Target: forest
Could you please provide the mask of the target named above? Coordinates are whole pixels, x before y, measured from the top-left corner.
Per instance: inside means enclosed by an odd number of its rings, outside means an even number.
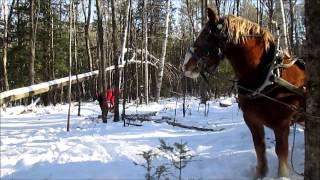
[[[184,76],[182,69],[185,56],[208,20],[207,9],[211,8],[215,9],[219,16],[231,15],[243,17],[270,31],[281,50],[286,50],[291,56],[308,61],[308,56],[317,59],[306,51],[306,47],[317,41],[308,40],[308,25],[315,25],[317,21],[311,22],[305,19],[315,17],[316,13],[310,14],[306,6],[312,6],[303,0],[1,0],[0,21],[0,56],[1,60],[0,69],[0,102],[1,108],[38,104],[46,106],[77,103],[79,116],[81,104],[98,100],[100,94],[106,94],[111,89],[115,90],[114,106],[112,111],[113,121],[117,122],[124,118],[126,107],[133,104],[145,106],[169,98],[183,98],[183,115],[192,108],[184,107],[189,96],[198,98],[197,103],[207,105],[207,101],[224,97],[233,97],[237,94],[235,84],[229,80],[235,77],[232,67],[228,61],[222,61],[217,71],[215,77],[191,79]],[[307,108],[310,113],[317,114],[312,108],[318,107],[316,100],[308,100]],[[108,109],[101,108],[102,121],[106,123],[108,118]],[[306,68],[315,69],[310,73],[317,74],[316,65],[309,63]],[[310,82],[309,85],[316,89],[320,86]],[[317,93],[310,93],[310,97],[319,97]],[[318,1],[312,5],[320,7]],[[317,82],[316,76],[309,76],[315,78],[313,82]],[[318,126],[320,122],[312,123]]]
[[[172,92],[181,93],[185,90],[189,95],[197,95],[201,89],[208,89],[211,95],[215,97],[226,94],[230,89],[232,85],[226,82],[209,83],[211,87],[199,88],[205,86],[201,79],[195,80],[183,80],[179,67],[186,51],[201,29],[201,25],[206,21],[206,7],[216,7],[221,15],[232,14],[245,17],[269,29],[276,35],[276,27],[281,29],[279,41],[297,56],[303,56],[302,49],[305,38],[304,15],[304,7],[301,2],[292,0],[283,2],[284,18],[281,13],[281,1],[263,0],[230,1],[226,0],[206,1],[133,1],[117,1],[113,4],[109,1],[82,0],[78,1],[64,1],[60,0],[44,1],[3,0],[2,22],[3,41],[1,70],[1,91],[23,87],[69,76],[69,71],[74,75],[99,70],[99,74],[73,84],[71,91],[73,101],[80,97],[83,101],[95,97],[97,93],[112,86],[118,86],[122,89],[126,89],[127,99],[132,100],[139,99],[141,103],[159,99],[161,91],[161,96],[173,96]],[[67,86],[61,86],[41,95],[41,103],[48,104],[67,101]],[[220,74],[232,78],[231,68],[226,62],[219,70]],[[113,70],[102,70],[113,65],[117,68]]]

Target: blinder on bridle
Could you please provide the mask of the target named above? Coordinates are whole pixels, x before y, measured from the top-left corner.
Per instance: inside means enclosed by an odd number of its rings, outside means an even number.
[[[214,22],[209,21],[207,25],[209,29],[209,34],[207,38],[204,40],[212,42],[212,43],[216,44],[213,46],[207,45],[207,47],[202,47],[203,51],[201,56],[197,55],[190,49],[189,48],[189,52],[192,56],[197,62],[197,67],[200,68],[200,75],[204,78],[207,83],[209,81],[208,80],[205,74],[206,73],[212,75],[216,69],[220,61],[224,60],[224,55],[222,52],[224,49],[226,44],[227,36],[223,30],[224,28],[224,19],[220,18],[218,22],[214,23]],[[211,66],[207,66],[208,60],[210,57],[216,59],[218,63],[216,63]]]
[[[207,39],[206,37],[205,41],[216,41],[217,45],[215,46],[206,45],[205,47],[200,47],[196,47],[196,50],[194,50],[190,48],[188,49],[188,53],[190,53],[192,58],[196,61],[197,64],[196,64],[200,71],[201,76],[207,81],[207,79],[205,75],[205,73],[207,73],[211,75],[213,74],[218,64],[215,64],[210,67],[207,65],[211,57],[212,58],[213,58],[219,62],[224,58],[224,56],[222,52],[222,48],[224,47],[225,35],[222,31],[223,31],[223,20],[221,20],[215,25],[209,21],[207,25],[209,29],[208,34],[209,32]],[[195,52],[199,48],[201,49],[200,54],[199,52]]]

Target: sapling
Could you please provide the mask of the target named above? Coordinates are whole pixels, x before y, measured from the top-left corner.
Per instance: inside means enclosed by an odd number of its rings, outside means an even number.
[[[143,151],[142,154],[138,154],[140,155],[145,159],[146,163],[144,164],[139,164],[135,162],[134,163],[135,165],[139,165],[146,169],[146,173],[145,176],[146,180],[151,180],[155,178],[152,177],[152,173],[151,173],[153,168],[154,168],[152,164],[152,162],[158,155],[159,154],[155,153],[152,149],[148,151]]]
[[[187,147],[187,142],[182,142],[182,139],[180,143],[174,143],[173,146],[172,146],[168,144],[162,139],[160,139],[160,145],[159,150],[163,152],[167,155],[169,155],[170,159],[169,159],[174,167],[179,171],[179,180],[181,180],[182,176],[182,169],[183,169],[191,162],[193,157],[195,157],[191,154],[191,150]]]
[[[153,176],[156,180],[160,180],[161,177],[167,177],[170,173],[169,168],[165,165],[161,165],[157,167]]]

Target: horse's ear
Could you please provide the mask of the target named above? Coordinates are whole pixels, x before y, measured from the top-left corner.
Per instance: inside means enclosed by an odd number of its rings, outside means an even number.
[[[210,22],[217,23],[219,19],[219,15],[217,14],[216,10],[215,10],[211,8],[207,8],[208,17]]]

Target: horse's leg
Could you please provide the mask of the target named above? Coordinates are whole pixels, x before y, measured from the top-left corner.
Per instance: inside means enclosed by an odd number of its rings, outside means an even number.
[[[245,121],[251,132],[255,148],[257,160],[256,173],[257,178],[265,176],[268,170],[266,155],[266,147],[264,139],[264,128],[262,124],[255,123],[251,121],[247,118],[245,118]]]
[[[276,146],[275,150],[278,157],[279,164],[278,169],[278,176],[281,177],[287,177],[289,176],[288,161],[288,141],[289,129],[289,125],[285,126],[283,126],[279,127],[274,130],[275,134],[276,142]]]

